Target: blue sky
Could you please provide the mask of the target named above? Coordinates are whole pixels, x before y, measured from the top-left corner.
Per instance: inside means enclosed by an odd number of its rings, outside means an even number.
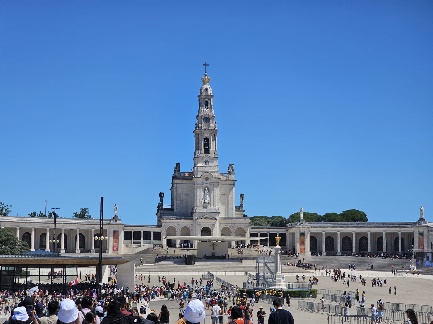
[[[0,1],[0,108],[2,125],[0,174],[1,178],[0,201],[13,206],[11,215],[25,215],[45,208],[60,207],[59,216],[68,217],[83,207],[89,208],[93,218],[99,217],[99,200],[102,195],[105,201],[105,217],[112,217],[115,202],[119,207],[119,216],[127,224],[154,224],[159,191],[164,191],[169,202],[172,171],[176,162],[181,162],[181,171],[190,171],[193,165],[193,132],[204,61],[208,61],[219,133],[218,140],[220,171],[225,173],[229,163],[235,163],[237,205],[240,192],[245,194],[246,215],[288,216],[300,209],[321,214],[355,208],[366,212],[370,221],[417,221],[420,205],[424,205],[426,220],[433,220],[433,1],[428,1],[95,1]]]

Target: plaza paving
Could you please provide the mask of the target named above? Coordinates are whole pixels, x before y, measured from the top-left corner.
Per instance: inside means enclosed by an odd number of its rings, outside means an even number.
[[[342,281],[334,282],[326,276],[324,271],[304,270],[289,266],[284,266],[283,270],[287,282],[296,282],[295,274],[306,274],[306,280],[313,275],[319,278],[319,284],[313,288],[335,291],[354,291],[358,288],[361,292],[366,291],[366,307],[380,299],[385,302],[410,304],[427,305],[433,306],[433,276],[427,275],[416,275],[401,273],[396,277],[390,272],[364,271],[346,271],[352,275],[368,277],[366,286],[362,286],[360,282],[350,282],[350,286],[343,285]],[[158,275],[165,275],[168,281],[190,282],[192,277],[199,278],[201,273],[208,271],[214,273],[216,277],[241,287],[247,278],[244,273],[249,271],[254,272],[254,262],[248,262],[241,263],[237,261],[231,262],[226,261],[222,262],[198,262],[194,265],[190,266],[178,264],[168,261],[164,261],[155,265],[137,266],[137,273],[146,275],[145,285],[147,282],[147,275],[151,275],[151,285],[158,284]],[[327,314],[302,311],[297,309],[298,303],[296,299],[292,299],[290,310],[294,316],[296,323],[327,323]],[[162,300],[158,300],[150,302],[150,307],[158,312],[163,304],[168,305],[171,315],[170,324],[176,322],[178,311],[177,302]],[[382,287],[371,287],[371,278],[387,278],[387,285]],[[263,306],[265,310],[269,310],[270,305],[265,302],[260,302],[254,306],[254,313],[257,312],[259,305]],[[394,288],[389,295],[389,287],[397,286],[397,294],[394,296]],[[205,323],[211,323],[209,310]],[[318,302],[321,296],[319,293],[317,300],[312,298],[307,300]],[[356,315],[354,306],[351,310],[351,314]],[[255,318],[252,323],[257,323]],[[225,318],[225,324],[229,320]],[[402,323],[401,320],[394,323]]]
[[[366,287],[362,286],[360,282],[350,282],[349,288],[341,282],[334,282],[321,270],[303,270],[296,267],[284,265],[283,270],[287,282],[296,282],[295,276],[305,274],[306,280],[313,275],[319,278],[318,285],[313,288],[335,291],[354,291],[358,289],[366,292],[366,307],[380,299],[386,302],[425,305],[433,306],[433,275],[413,275],[402,272],[397,276],[392,275],[390,271],[383,272],[359,270],[353,271],[341,269],[357,277],[361,275],[368,278]],[[137,261],[136,273],[139,277],[140,273],[146,276],[142,283],[136,279],[136,283],[148,284],[148,275],[150,274],[150,285],[158,285],[158,275],[165,275],[168,281],[172,282],[174,279],[182,284],[191,282],[191,278],[199,279],[203,273],[211,272],[217,277],[239,287],[247,280],[246,272],[254,273],[255,261],[199,261],[194,265],[184,265],[181,259],[168,261],[163,261],[154,265],[140,265]],[[298,300],[293,298],[290,309],[297,324],[308,323],[328,323],[328,318],[326,314],[298,310]],[[178,317],[179,310],[177,302],[161,298],[150,302],[148,310],[153,309],[158,313],[162,305],[166,304],[170,311],[170,324],[174,324]],[[371,278],[387,278],[387,285],[382,287],[371,287]],[[268,313],[270,305],[266,302],[260,302],[255,305],[253,314],[257,312],[259,306],[263,306]],[[390,294],[387,288],[397,286],[397,294]],[[210,311],[207,311],[207,316],[204,323],[211,324]],[[319,302],[320,294],[317,299],[310,298],[309,301]],[[355,315],[356,311],[353,306],[350,313]],[[219,288],[219,283],[215,280],[215,288]],[[224,323],[228,323],[228,318],[225,314]],[[0,323],[4,322],[4,317],[0,316]],[[82,269],[85,274],[90,269]],[[257,323],[256,318],[253,318],[253,324]],[[402,323],[401,320],[394,323]]]

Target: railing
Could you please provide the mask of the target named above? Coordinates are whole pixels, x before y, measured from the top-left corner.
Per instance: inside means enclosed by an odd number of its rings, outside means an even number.
[[[233,286],[234,286],[234,285],[224,280],[219,277],[216,277],[215,280],[219,283],[221,284],[219,285],[223,285],[229,288]]]
[[[59,257],[61,256],[60,253],[56,252],[48,252],[46,253],[40,253],[24,255],[0,255],[0,258],[30,258],[41,257],[45,258],[50,257]]]
[[[343,306],[340,304],[333,304],[304,300],[298,300],[298,310],[309,312],[326,314],[328,317],[328,323],[332,324],[345,322],[352,323],[357,323],[361,324],[366,323],[371,323],[370,309],[362,307],[354,307],[349,310],[357,312],[354,315],[344,316],[343,311]],[[433,311],[431,306],[427,305],[422,305],[394,303],[387,303],[386,302],[382,320],[383,323],[403,323],[407,318],[405,310],[411,308],[415,310],[419,323],[428,324],[433,320]]]
[[[207,273],[202,274],[202,278],[205,280],[215,279],[214,278],[215,276],[211,272],[207,272]]]
[[[384,305],[385,312],[395,312],[400,311],[404,312],[408,309],[412,309],[416,312],[425,313],[433,313],[433,307],[430,305],[406,304],[402,303],[395,303],[385,302]],[[346,295],[343,295],[343,291],[339,290],[319,289],[318,291],[318,295],[322,295],[325,300],[338,303],[344,303],[348,300],[346,298],[348,293],[350,293],[352,298],[352,304],[355,296],[355,292],[351,291],[346,291]]]

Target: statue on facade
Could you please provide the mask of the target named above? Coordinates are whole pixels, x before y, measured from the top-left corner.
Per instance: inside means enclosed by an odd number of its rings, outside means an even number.
[[[420,218],[423,219],[424,219],[424,209],[422,205],[420,208]]]
[[[240,208],[243,209],[244,198],[244,194],[242,192],[240,195]]]
[[[117,216],[118,212],[118,208],[116,203],[114,206],[114,216]]]
[[[303,219],[303,209],[301,206],[300,213],[300,220],[302,223]]]
[[[276,242],[276,246],[280,246],[279,245],[281,238],[278,233],[277,236],[275,238]]]
[[[210,200],[209,197],[209,191],[207,187],[205,187],[204,192],[204,196],[203,200],[205,204],[208,204]]]

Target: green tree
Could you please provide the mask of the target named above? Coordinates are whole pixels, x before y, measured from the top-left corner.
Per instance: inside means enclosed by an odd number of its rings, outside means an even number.
[[[252,216],[254,217],[250,217],[250,222],[252,226],[269,226],[269,217],[265,216]]]
[[[287,219],[282,216],[271,216],[269,220],[269,226],[274,227],[285,227],[287,223]]]
[[[330,213],[325,213],[322,217],[322,218],[324,222],[341,222],[342,220],[341,215],[337,213],[332,212]]]
[[[319,222],[323,219],[322,218],[318,213],[303,212],[303,217],[305,222]],[[300,221],[300,212],[296,212],[296,213],[291,214],[288,219],[288,222],[295,223]]]
[[[91,215],[89,213],[89,209],[87,208],[80,208],[80,212],[75,212],[73,213],[73,217],[81,219],[90,219],[91,217]]]
[[[38,213],[35,211],[31,212],[28,215],[28,216],[33,217],[46,217],[45,214],[41,211]]]
[[[0,216],[8,216],[11,211],[10,207],[12,207],[12,205],[8,205],[3,203],[4,202],[0,202]]]
[[[13,233],[9,230],[4,228],[0,228],[0,255],[17,255],[27,251],[29,251],[29,247],[26,242],[19,240],[14,233]]]
[[[342,221],[349,222],[367,222],[368,220],[366,213],[355,209],[349,209],[351,210],[346,210],[344,211],[340,214]]]
[[[50,218],[50,219],[55,217],[57,218],[60,216],[54,211],[50,211],[47,216],[43,215],[38,217],[46,217]]]

